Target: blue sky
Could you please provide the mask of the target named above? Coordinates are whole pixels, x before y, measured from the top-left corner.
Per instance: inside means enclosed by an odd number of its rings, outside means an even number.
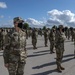
[[[72,26],[70,25],[75,23],[73,22],[74,21],[70,22],[72,19],[72,18],[73,16],[73,20],[75,19],[75,0],[0,0],[0,22],[1,22],[0,26],[5,25],[7,25],[8,23],[9,26],[13,23],[11,22],[14,17],[19,16],[26,20],[27,23],[28,21],[31,26],[36,26],[43,25],[52,26],[51,24],[59,24],[61,23],[67,25]],[[69,17],[71,18],[71,20],[69,20],[69,23],[67,23],[60,19],[59,18],[60,15],[61,18],[61,16],[65,17],[66,14],[66,17]],[[54,13],[59,12],[57,13],[61,12],[64,14],[62,16],[62,14],[58,15],[58,17],[56,13],[55,17],[53,13],[56,12]],[[64,23],[57,21],[60,20],[63,21],[63,22]],[[68,13],[69,11],[70,16],[68,14]],[[74,16],[72,15],[70,14],[74,14]],[[51,12],[48,11],[52,11],[52,14]],[[51,22],[51,23],[50,25],[49,23]],[[68,11],[65,10],[70,10]],[[64,13],[66,12],[67,14]],[[57,18],[55,19],[56,16]],[[59,20],[55,20],[57,19]],[[55,23],[52,23],[53,22]]]

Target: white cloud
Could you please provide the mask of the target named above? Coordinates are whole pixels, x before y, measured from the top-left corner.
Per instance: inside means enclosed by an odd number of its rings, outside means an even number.
[[[47,24],[48,26],[51,25],[57,25],[62,24],[66,26],[73,26],[74,28],[75,24],[75,14],[70,11],[71,10],[66,10],[60,11],[56,9],[50,11],[48,11],[48,15],[51,17],[47,20]]]
[[[47,12],[49,16],[49,18],[48,19],[44,18],[43,17],[43,21],[39,21],[32,18],[27,19],[26,22],[28,22],[30,26],[35,27],[41,27],[45,25],[48,27],[52,27],[53,25],[57,25],[57,26],[61,24],[65,26],[71,27],[69,26],[71,26],[75,27],[75,14],[70,11],[71,10],[66,10],[60,11],[56,9],[52,10]]]
[[[7,8],[7,6],[5,2],[0,2],[0,8]]]
[[[39,21],[32,18],[27,18],[29,19],[25,20],[31,27],[40,27],[44,26],[44,22],[43,21]]]

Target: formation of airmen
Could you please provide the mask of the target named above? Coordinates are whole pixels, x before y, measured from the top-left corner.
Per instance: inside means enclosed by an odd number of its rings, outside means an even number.
[[[25,59],[26,59],[27,56],[26,51],[26,38],[27,40],[30,36],[32,39],[32,41],[33,49],[37,49],[37,40],[39,34],[41,37],[44,36],[44,46],[47,47],[48,47],[48,39],[50,43],[50,54],[55,53],[56,53],[56,59],[57,71],[59,72],[63,72],[61,71],[66,69],[61,65],[61,64],[64,52],[65,51],[64,46],[64,41],[67,39],[68,40],[72,39],[70,40],[74,42],[74,47],[75,45],[75,29],[73,27],[67,28],[69,27],[64,27],[63,25],[59,25],[57,28],[57,26],[53,26],[50,30],[50,28],[40,29],[42,28],[37,29],[39,28],[31,28],[27,29],[23,30],[25,29],[22,30],[22,26],[21,26],[23,22],[23,19],[22,21],[19,17],[15,17],[17,18],[14,18],[14,23],[15,31],[14,28],[6,29],[1,28],[0,31],[0,50],[3,50],[4,51],[3,54],[5,66],[5,68],[6,66],[9,72],[9,75],[23,75],[24,73],[24,66],[26,63]],[[17,25],[19,24],[20,26]]]

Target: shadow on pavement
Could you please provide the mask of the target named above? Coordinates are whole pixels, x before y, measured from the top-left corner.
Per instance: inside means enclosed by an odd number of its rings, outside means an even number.
[[[0,53],[4,53],[2,52],[0,52]]]
[[[70,57],[75,55],[73,54],[69,54],[67,55],[62,56],[64,57]]]
[[[61,61],[63,62],[61,63],[69,61],[73,59],[75,59],[74,57],[70,58],[67,59]]]
[[[39,53],[46,52],[50,52],[50,50],[46,50],[44,51],[32,52],[35,53]]]
[[[31,68],[33,69],[38,69],[49,66],[54,65],[57,63],[55,62],[50,62],[52,63],[48,63],[38,66]],[[46,71],[41,73],[31,74],[34,75],[47,75],[53,73],[53,72],[57,72],[57,70],[55,68],[54,70]],[[70,58],[65,60],[61,61],[63,62],[66,62],[71,60],[75,58]]]
[[[54,65],[56,64],[55,60],[54,62],[52,62],[44,64],[37,66],[31,68],[33,69],[38,69],[49,66]]]
[[[69,55],[64,55],[63,58],[74,56],[74,54],[67,54]],[[55,57],[54,59],[56,59]]]
[[[44,67],[51,66],[56,64],[56,61],[52,62],[44,64],[43,64],[39,66],[32,67],[32,69],[39,69]],[[73,58],[72,56],[72,58],[66,59],[62,61],[62,63],[65,62],[69,61],[75,58]]]
[[[0,55],[0,56],[4,56],[2,55]]]
[[[34,51],[33,47],[28,47],[25,49],[29,50],[33,49]],[[37,48],[41,48],[45,46],[37,46]],[[36,50],[37,50],[37,49],[36,48]]]
[[[29,55],[26,57],[32,57],[44,55],[49,54],[51,53],[44,53],[42,54],[41,54]]]
[[[34,74],[31,75],[46,75],[50,74],[54,72],[57,72],[55,68],[54,70],[50,70],[45,72]]]
[[[32,47],[29,47],[25,49],[30,50],[34,48]]]
[[[69,55],[64,55],[63,58],[74,56],[74,54],[67,54]],[[55,59],[56,59],[56,58],[55,57]]]

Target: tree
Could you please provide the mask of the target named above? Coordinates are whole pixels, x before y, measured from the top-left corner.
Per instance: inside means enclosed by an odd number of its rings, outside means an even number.
[[[23,28],[26,29],[30,28],[29,27],[29,24],[28,23],[24,23],[24,24]]]
[[[46,28],[46,26],[44,26],[43,29],[44,31]]]
[[[52,28],[55,28],[56,30],[57,26],[55,25],[54,24]]]

